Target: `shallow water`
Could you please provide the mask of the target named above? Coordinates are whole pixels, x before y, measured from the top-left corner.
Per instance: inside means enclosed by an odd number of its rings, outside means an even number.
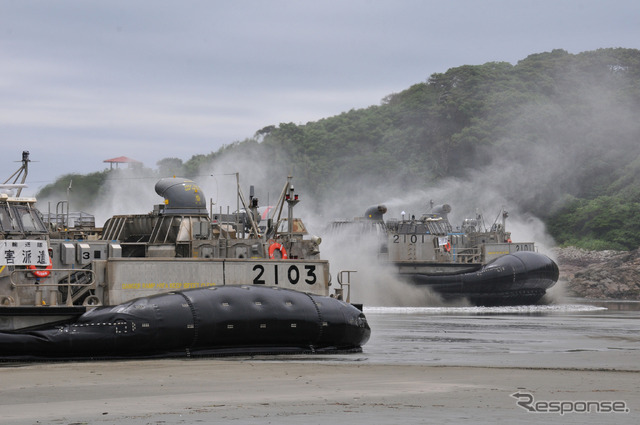
[[[373,363],[509,367],[640,370],[640,302],[626,302],[622,301],[596,302],[572,298],[566,302],[549,305],[509,307],[365,307],[364,312],[372,329],[372,334],[362,353],[326,356],[308,356],[306,360],[321,361],[348,361]]]

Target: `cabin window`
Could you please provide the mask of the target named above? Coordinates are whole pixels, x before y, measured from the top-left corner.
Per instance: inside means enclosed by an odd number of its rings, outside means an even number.
[[[37,215],[36,211],[26,207],[22,206],[16,206],[15,209],[19,218],[23,231],[28,232],[46,232],[44,225],[40,219]]]
[[[40,232],[45,233],[46,229],[43,223],[37,215],[36,211],[24,206],[3,206],[0,210],[0,229],[6,232]]]
[[[37,226],[35,222],[33,217],[30,215],[28,211],[22,211],[20,216],[23,227],[24,230],[28,232],[35,231],[37,230]]]
[[[0,230],[5,231],[9,231],[13,230],[12,221],[6,206],[2,206],[1,208],[0,206]]]

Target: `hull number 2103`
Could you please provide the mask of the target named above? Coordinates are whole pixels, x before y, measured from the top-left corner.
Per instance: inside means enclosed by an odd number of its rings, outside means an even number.
[[[281,284],[280,279],[285,279],[285,281],[292,285],[298,284],[301,280],[308,285],[313,285],[317,283],[316,269],[316,265],[305,265],[302,273],[297,265],[293,265],[289,266],[284,276],[280,277],[278,271],[278,264],[273,264],[273,284],[277,285]],[[254,265],[253,270],[256,274],[253,280],[253,284],[267,284],[265,273],[269,274],[267,268],[262,264]]]

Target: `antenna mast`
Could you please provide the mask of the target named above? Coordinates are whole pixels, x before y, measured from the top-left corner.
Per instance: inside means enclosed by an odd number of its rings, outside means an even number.
[[[29,151],[23,151],[22,154],[22,161],[21,159],[22,164],[20,168],[9,177],[3,184],[7,184],[13,177],[14,179],[12,184],[21,185],[17,188],[17,192],[16,196],[19,197],[28,174],[28,163],[30,162],[29,155]],[[18,179],[22,176],[20,183],[18,183]]]

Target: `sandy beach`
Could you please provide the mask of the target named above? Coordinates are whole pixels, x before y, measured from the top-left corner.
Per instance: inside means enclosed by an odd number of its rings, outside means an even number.
[[[506,368],[488,367],[370,364],[306,361],[302,359],[188,359],[100,362],[17,364],[8,363],[1,366],[2,394],[0,398],[0,424],[151,424],[231,423],[324,424],[331,422],[357,424],[402,423],[459,423],[472,420],[476,423],[530,423],[546,421],[569,423],[634,423],[635,413],[640,405],[639,394],[640,371]],[[584,400],[623,400],[629,413],[566,413],[532,413],[517,405],[516,392],[529,392],[537,401]]]

